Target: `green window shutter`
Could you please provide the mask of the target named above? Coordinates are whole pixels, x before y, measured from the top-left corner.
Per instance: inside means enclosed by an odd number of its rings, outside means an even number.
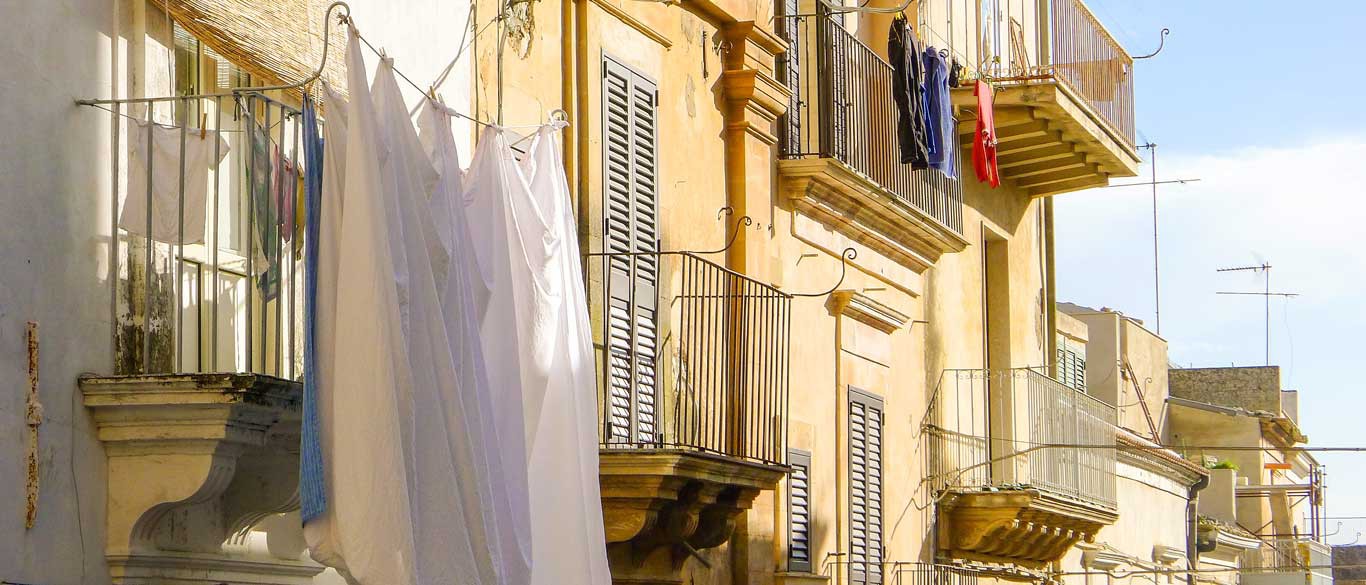
[[[849,388],[849,430],[850,547],[849,552],[851,583],[857,585],[882,584],[883,540],[882,481],[882,448],[883,404],[881,398],[853,388]]]
[[[788,463],[792,470],[788,478],[788,570],[794,572],[812,572],[812,564],[809,535],[810,521],[810,485],[811,453],[796,449],[788,449]]]
[[[607,325],[609,410],[607,424],[608,442],[657,443],[657,312],[658,256],[644,253],[658,252],[657,151],[657,88],[653,82],[612,59],[604,57],[602,85],[604,165],[603,181],[604,203],[604,251],[611,254],[608,261]]]

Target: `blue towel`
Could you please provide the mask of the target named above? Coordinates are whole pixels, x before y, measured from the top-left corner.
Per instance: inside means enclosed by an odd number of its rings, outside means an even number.
[[[306,243],[305,266],[305,334],[303,414],[300,465],[301,514],[303,522],[307,522],[322,514],[326,508],[326,496],[323,473],[324,464],[320,443],[320,433],[317,409],[317,362],[316,345],[317,279],[319,263],[318,253],[323,157],[323,143],[319,131],[315,105],[310,97],[305,93],[303,108],[305,203],[305,239]]]

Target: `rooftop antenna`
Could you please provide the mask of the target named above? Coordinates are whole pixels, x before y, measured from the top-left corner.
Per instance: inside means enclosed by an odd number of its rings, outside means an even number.
[[[1269,302],[1272,297],[1292,298],[1298,296],[1298,293],[1276,292],[1270,292],[1269,277],[1272,266],[1268,263],[1264,262],[1258,265],[1231,267],[1217,269],[1216,272],[1261,272],[1264,279],[1264,292],[1216,292],[1220,295],[1246,295],[1263,296],[1265,304],[1265,359],[1266,365],[1270,365],[1270,332],[1269,328],[1270,318]]]

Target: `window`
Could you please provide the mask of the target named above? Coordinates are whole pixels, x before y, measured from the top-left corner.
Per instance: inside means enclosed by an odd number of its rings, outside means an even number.
[[[883,403],[881,398],[851,387],[849,391],[848,420],[850,514],[850,543],[849,552],[851,583],[858,585],[882,583],[883,540],[881,431],[883,422]]]
[[[1057,342],[1056,359],[1057,380],[1066,386],[1082,392],[1086,392],[1086,368],[1085,345],[1060,335]]]
[[[656,131],[657,87],[654,82],[610,58],[604,56],[602,85],[604,165],[603,181],[604,249],[607,255],[608,389],[610,396],[610,411],[607,423],[607,442],[628,443],[653,443],[657,441],[657,309],[658,257],[649,253],[658,251],[656,166],[657,140]]]
[[[789,449],[787,459],[792,471],[788,478],[788,570],[794,572],[811,572],[812,568],[809,534],[810,520],[810,485],[811,453],[798,449]]]

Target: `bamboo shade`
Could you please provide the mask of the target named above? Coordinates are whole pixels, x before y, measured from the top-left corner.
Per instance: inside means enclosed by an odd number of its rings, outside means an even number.
[[[167,10],[175,21],[209,47],[242,69],[261,79],[263,84],[284,84],[297,82],[311,76],[322,60],[324,16],[332,0],[152,0]],[[330,56],[321,77],[339,91],[345,92],[343,64],[346,42],[344,29],[334,21],[331,28]]]

